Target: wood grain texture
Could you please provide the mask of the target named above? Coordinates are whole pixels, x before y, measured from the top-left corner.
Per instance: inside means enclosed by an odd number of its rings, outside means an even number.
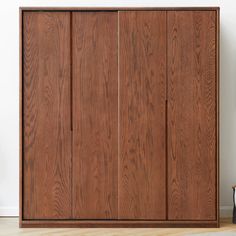
[[[165,221],[157,220],[23,220],[21,227],[24,228],[36,227],[39,228],[78,228],[76,227],[85,228],[208,228],[215,228],[219,227],[218,221],[199,221],[201,220],[193,221],[171,221],[163,220]],[[135,231],[129,235],[137,235]],[[166,235],[166,232],[163,232],[161,236]],[[98,231],[94,234],[98,235]],[[143,235],[147,235],[144,233],[143,231]]]
[[[23,175],[23,219],[66,219],[71,217],[71,161],[70,106],[70,42],[69,38],[70,30],[70,20],[69,13],[31,13],[25,12],[23,16],[23,49],[24,47],[23,68],[23,133],[24,168]]]
[[[23,14],[21,9],[19,9],[19,217],[20,225],[23,217],[23,193],[23,166],[23,95],[23,62],[22,58],[23,54]]]
[[[168,215],[170,220],[216,220],[216,129],[216,26],[216,15],[215,11],[188,11],[177,11],[175,12],[168,12],[168,113],[168,199]]]
[[[144,12],[146,11],[138,12],[119,12],[119,82],[120,116],[119,124],[120,129],[119,166],[119,219],[166,219],[166,164],[165,153],[166,147],[165,110],[166,88],[166,12]]]
[[[219,138],[219,8],[26,8],[22,8],[23,17],[20,50],[20,116],[20,173],[20,227],[26,227],[219,227],[219,166],[218,162]],[[159,125],[163,112],[164,92],[158,88],[166,78],[165,69],[168,69],[168,86],[164,85],[169,97],[168,110],[168,154],[169,167],[157,152],[162,154],[167,145],[162,142],[162,129]],[[71,118],[70,102],[74,103],[73,111],[74,115],[74,149],[71,150]],[[117,79],[117,45],[120,49],[120,91],[118,96]],[[70,101],[70,65],[73,61],[75,77],[73,84],[73,97]],[[167,49],[164,34],[168,33],[168,68],[161,65],[167,58],[160,48]],[[120,20],[120,35],[127,36],[118,42],[117,14],[126,16]],[[82,14],[71,27],[75,29],[70,33],[70,14]],[[70,185],[72,180],[71,151],[77,152],[72,161],[76,188]],[[166,14],[167,9],[167,33],[162,15]],[[163,178],[167,167],[168,185]],[[77,205],[73,212],[71,197]],[[120,110],[117,104],[116,97],[120,97]],[[165,184],[168,188],[169,195],[163,195],[166,190]],[[76,47],[70,48],[70,39]],[[163,211],[168,203],[167,212]],[[118,119],[120,131],[117,131]],[[116,159],[119,152],[121,159]],[[112,12],[95,12],[103,10]],[[71,48],[75,54],[70,55]],[[119,151],[116,149],[120,141]],[[75,34],[76,38],[69,38]],[[119,213],[117,208],[119,200]]]
[[[50,12],[57,11],[69,11],[67,12],[74,11],[178,11],[182,10],[187,11],[211,11],[215,10],[215,11],[220,9],[220,7],[215,6],[211,6],[209,7],[20,7],[21,10],[26,11],[52,11]]]
[[[118,28],[117,21],[117,13],[113,12],[79,12],[77,13],[72,13],[73,29],[73,217],[81,219],[113,219],[117,218],[117,174],[118,123],[117,104],[118,106],[117,67],[117,32]]]
[[[220,9],[216,10],[216,172],[216,201],[216,213],[217,211],[216,217],[219,223],[220,217],[220,206],[219,208],[220,202],[220,198],[219,200],[220,194],[220,162],[219,158],[220,146],[220,121],[219,123],[220,115]]]

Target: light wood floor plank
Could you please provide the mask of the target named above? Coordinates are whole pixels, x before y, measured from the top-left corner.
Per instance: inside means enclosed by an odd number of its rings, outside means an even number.
[[[0,218],[0,236],[15,236],[19,235],[30,236],[46,236],[44,235],[51,236],[169,236],[181,236],[183,235],[204,233],[213,232],[232,232],[236,233],[236,225],[232,224],[230,219],[221,219],[221,228],[193,228],[195,229],[187,228],[189,229],[183,228],[172,228],[150,229],[140,228],[133,229],[121,228],[123,229],[117,228],[112,229],[108,228],[97,228],[89,229],[85,228],[79,229],[81,228],[59,229],[55,228],[49,229],[20,229],[18,226],[18,218]]]

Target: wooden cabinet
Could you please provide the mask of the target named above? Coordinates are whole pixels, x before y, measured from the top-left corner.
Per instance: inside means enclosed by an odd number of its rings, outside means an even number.
[[[219,8],[137,8],[104,9],[22,8],[20,12],[21,27],[20,104],[20,227],[155,227],[217,227],[219,222],[218,207],[218,164],[218,89],[218,71],[219,57],[218,53]]]

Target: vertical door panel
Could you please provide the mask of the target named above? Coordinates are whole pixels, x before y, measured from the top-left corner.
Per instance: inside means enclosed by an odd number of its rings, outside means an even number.
[[[165,219],[166,215],[166,165],[165,152],[166,148],[165,110],[166,88],[166,11],[157,12],[151,11],[128,11],[126,12],[119,12],[119,96],[120,103],[119,108],[119,182],[118,193],[119,207],[119,219]]]
[[[117,107],[118,102],[117,81],[117,55],[117,32],[118,28],[117,23],[117,12],[78,12],[72,14],[73,28],[73,100],[73,217],[83,219],[113,219],[117,218],[117,153],[118,134]]]
[[[23,163],[24,172],[23,170],[23,219],[68,219],[71,215],[71,170],[70,105],[70,20],[69,13],[59,13],[25,12],[23,16],[23,48],[24,52],[23,63],[23,149],[24,156]]]
[[[214,220],[216,216],[216,108],[216,43],[215,39],[216,31],[216,16],[214,11],[172,11],[168,13],[168,116],[168,215],[170,220]]]

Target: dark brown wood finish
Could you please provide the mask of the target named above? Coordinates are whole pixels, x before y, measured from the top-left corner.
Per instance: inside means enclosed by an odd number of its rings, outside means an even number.
[[[216,35],[216,11],[195,11],[193,12],[179,11],[168,12],[168,79],[168,177],[168,219],[173,220],[216,220],[216,164],[216,109]]]
[[[145,11],[139,12],[133,11],[131,12],[119,12],[119,88],[120,106],[119,110],[120,114],[119,125],[120,136],[119,155],[119,219],[166,219],[166,159],[165,118],[166,80],[166,12]]]
[[[20,7],[21,10],[26,11],[70,11],[74,12],[77,11],[125,11],[182,11],[180,10],[189,11],[217,11],[221,8],[217,7],[211,6],[206,6],[204,7]]]
[[[22,96],[23,88],[22,80],[23,78],[23,67],[22,69],[23,63],[22,59],[23,51],[23,16],[21,8],[19,11],[19,224],[20,228],[22,226],[23,210],[23,203],[22,205],[23,197],[23,170],[23,131],[22,133],[23,127],[23,116],[22,118],[23,112],[23,100]]]
[[[113,12],[79,12],[77,13],[72,13],[73,40],[73,217],[81,219],[117,219],[117,165],[118,161],[117,157],[118,139],[118,100],[117,73],[118,25],[117,13]]]
[[[96,8],[20,7],[20,217],[19,218],[20,227],[219,227],[219,7],[177,7],[177,8],[156,8],[156,7],[151,7],[150,8]],[[50,15],[53,14],[53,16],[58,15],[70,18],[70,15],[78,12],[101,13],[104,12],[105,13],[121,14],[119,11],[133,12],[132,11],[139,11],[139,12],[160,11],[161,12],[169,11],[167,12],[168,15],[180,13],[182,19],[182,13],[187,12],[189,17],[193,17],[190,23],[186,16],[185,20],[174,17],[173,30],[169,27],[169,18],[167,19],[167,36],[169,38],[168,46],[170,48],[170,40],[172,45],[179,53],[182,52],[181,56],[177,53],[173,60],[170,62],[170,57],[168,57],[167,71],[168,70],[168,75],[170,77],[170,72],[172,77],[173,75],[172,82],[177,78],[180,79],[177,75],[184,67],[176,74],[176,70],[179,64],[177,58],[182,62],[186,62],[186,58],[190,58],[191,50],[184,50],[184,43],[185,41],[181,42],[183,35],[179,32],[186,27],[190,27],[191,23],[196,26],[195,29],[192,28],[183,32],[187,38],[192,36],[188,36],[189,31],[190,35],[197,35],[192,42],[187,41],[187,48],[190,48],[189,43],[191,44],[192,48],[195,44],[196,48],[192,49],[192,51],[196,52],[195,63],[192,66],[198,65],[197,70],[205,78],[204,75],[208,74],[211,78],[213,78],[212,68],[215,66],[215,92],[214,97],[211,92],[214,89],[211,86],[210,80],[208,85],[210,84],[209,99],[203,100],[207,102],[203,104],[202,100],[198,101],[198,107],[201,107],[202,116],[197,117],[205,118],[206,116],[205,114],[209,115],[208,122],[216,125],[213,127],[216,136],[212,138],[215,138],[215,159],[213,159],[212,150],[210,156],[207,156],[207,160],[216,161],[211,166],[205,163],[204,170],[201,170],[203,163],[202,161],[203,159],[198,158],[201,161],[190,165],[190,160],[186,158],[187,161],[182,164],[175,159],[174,164],[168,167],[168,163],[165,164],[169,171],[167,173],[168,181],[170,185],[171,179],[173,180],[174,185],[167,190],[167,195],[165,196],[167,198],[166,204],[170,203],[169,206],[167,204],[166,220],[140,220],[140,218],[126,220],[111,218],[109,220],[104,220],[103,217],[92,220],[76,220],[71,218],[73,216],[70,210],[72,205],[67,205],[73,202],[69,199],[75,200],[75,192],[72,191],[70,184],[73,183],[72,178],[69,177],[64,179],[64,180],[60,179],[62,172],[58,172],[64,169],[66,174],[71,175],[69,171],[66,170],[72,168],[67,161],[71,156],[66,155],[66,160],[62,159],[58,156],[48,159],[49,161],[45,163],[45,167],[50,165],[51,168],[51,172],[47,173],[48,178],[50,178],[50,174],[54,179],[46,183],[46,186],[41,185],[36,185],[40,181],[40,183],[44,183],[42,176],[44,179],[45,175],[42,175],[45,171],[30,169],[29,165],[36,166],[36,157],[39,162],[39,156],[41,157],[42,151],[35,152],[37,155],[31,155],[30,152],[33,153],[33,145],[43,145],[35,140],[38,140],[38,136],[32,136],[33,133],[29,130],[38,129],[43,127],[42,120],[40,119],[40,124],[32,125],[39,120],[34,117],[32,110],[45,109],[44,105],[37,107],[36,104],[41,104],[41,103],[34,103],[39,100],[37,96],[40,96],[39,87],[36,89],[36,82],[39,81],[39,75],[36,72],[39,70],[42,72],[43,70],[42,67],[39,67],[40,63],[44,62],[39,57],[41,54],[38,54],[39,51],[44,53],[42,55],[46,55],[46,49],[43,49],[43,45],[46,42],[41,33],[47,32],[46,35],[53,35],[49,32],[54,31],[53,27],[47,27],[53,25],[51,21],[54,21],[54,17],[47,17],[50,22],[44,25],[39,22],[46,22],[44,20],[39,20],[38,14],[43,15],[43,14]],[[69,76],[70,72],[67,71],[68,63],[65,60],[69,60],[72,66],[72,55],[68,55],[68,51],[73,50],[72,45],[68,41],[73,40],[73,34],[70,32],[69,27],[66,26],[73,22],[68,23],[68,21],[60,17],[55,17],[58,19],[58,24],[60,27],[57,27],[59,37],[49,36],[52,37],[52,41],[57,42],[56,45],[62,45],[62,51],[53,49],[48,52],[47,58],[49,58],[51,63],[61,58],[60,62],[64,65],[57,66],[49,68],[53,69],[53,73],[51,69],[48,74],[47,77],[53,79],[51,80],[55,84],[55,78],[51,78],[53,74],[56,74],[57,68],[64,68],[65,73],[64,74],[67,79]],[[69,123],[73,120],[70,118],[71,111],[75,111],[70,109],[70,102],[74,102],[73,99],[70,99],[70,89],[72,89],[72,84],[67,84],[67,83],[59,88],[62,88],[63,93],[60,98],[62,103],[60,103],[61,106],[60,112],[64,113],[64,103],[67,103],[66,110],[67,116],[66,120],[63,118],[59,121],[52,124],[61,124],[61,127],[68,125],[68,130],[70,130],[72,124]],[[184,174],[186,172],[188,177],[192,177],[192,181],[191,184],[195,184],[195,190],[200,198],[197,198],[201,201],[203,200],[207,209],[203,209],[203,206],[199,205],[199,201],[197,207],[191,201],[187,201],[190,195],[191,200],[193,196],[194,200],[197,199],[192,193],[193,191],[191,185],[188,184],[191,179],[186,180],[177,169],[173,169],[179,167],[179,165]],[[169,137],[168,140],[176,140],[179,136],[174,135],[178,133],[173,134],[170,138],[170,128],[177,127],[175,123],[177,117],[179,119],[180,117],[176,113],[173,112],[177,110],[169,111],[175,107],[172,100],[172,102],[169,101],[168,115],[174,114],[174,120],[167,122],[168,134]],[[209,58],[207,58],[208,52],[211,56],[213,48],[212,47],[207,48],[207,41],[209,38],[206,38],[202,41],[206,43],[204,50],[201,48],[205,46],[200,45],[202,34],[204,35],[213,36],[215,34],[215,42],[209,41],[211,45],[215,43],[214,50],[215,50],[215,62],[211,57],[210,61],[206,62]],[[168,146],[168,151],[169,151],[168,160],[178,156],[177,155],[173,155],[180,152],[176,152],[177,142],[175,145],[172,143]],[[208,105],[214,102],[215,111],[212,112],[212,116],[215,114],[214,121],[212,123],[209,121],[211,116],[207,113],[206,107],[212,108],[213,105]],[[44,187],[47,188],[46,196],[55,197],[51,200],[43,195],[43,202],[40,198],[42,195],[36,198],[37,191],[42,191]],[[183,168],[184,166],[189,165],[191,167],[194,167],[193,173],[199,173],[204,175],[194,179],[191,170],[186,172],[186,169]],[[195,14],[199,15],[200,12],[208,14],[214,14],[214,17],[209,17],[209,21],[204,17],[202,18],[199,16],[195,20],[193,16]],[[27,28],[31,28],[31,36],[32,40],[26,39],[24,36]],[[26,24],[23,22],[26,14],[28,18],[33,18],[33,15],[36,15],[37,20],[32,20]],[[29,198],[27,199],[25,198],[27,192],[33,200],[37,199],[37,203],[29,204]],[[190,215],[191,219],[184,220],[187,214],[187,206],[184,205],[191,206]],[[198,88],[204,88],[204,91],[207,91],[207,84],[198,83]],[[179,194],[190,194],[181,199],[185,202],[180,205]],[[118,209],[113,208],[109,213],[105,212],[108,217],[116,211],[118,217]],[[54,187],[60,185],[61,189],[60,190],[64,195],[57,191],[59,188],[51,188],[52,184],[54,184]],[[200,191],[198,184],[204,184],[205,190]],[[201,130],[207,133],[210,127],[201,127]],[[180,190],[180,186],[188,187],[190,191]],[[51,212],[54,218],[49,215],[50,219],[44,216]],[[62,150],[64,148],[65,151],[69,150],[67,148],[66,143],[65,146],[61,145]],[[177,211],[183,211],[185,216],[177,214]],[[27,63],[25,55],[27,51],[27,54],[30,59]],[[34,87],[35,90],[32,95],[29,90]],[[180,100],[175,101],[178,103],[178,109],[181,107]],[[63,88],[68,87],[69,93],[67,94]],[[26,120],[27,120],[27,136],[25,135]],[[25,88],[25,81],[27,81],[28,92]],[[205,28],[200,27],[205,25],[205,27],[211,26],[209,27],[207,32]],[[56,159],[58,158],[62,161],[66,161],[58,163]],[[52,200],[57,205],[51,205],[50,202]],[[31,83],[31,78],[34,78],[34,85]],[[192,77],[186,67],[186,71],[182,70],[189,73],[189,77]],[[68,199],[68,203],[63,202],[63,199]],[[209,175],[206,175],[206,169],[211,170],[208,172]],[[54,112],[54,107],[48,106]],[[168,86],[170,87],[170,78],[166,80],[169,80]],[[44,160],[50,156],[46,157],[44,154],[43,159]],[[205,191],[206,196],[203,196],[202,192]],[[43,169],[43,165],[40,165],[40,170]],[[171,169],[172,175],[168,177]],[[63,181],[62,185],[58,184],[60,181]],[[205,140],[209,145],[210,140]],[[186,145],[186,143],[181,142],[181,145]],[[54,169],[60,170],[56,172],[53,172]],[[187,76],[183,76],[187,82]],[[56,91],[55,87],[50,91]],[[49,140],[52,144],[55,140]],[[211,151],[214,145],[210,145]],[[68,35],[61,37],[67,32]],[[64,53],[65,57],[59,56]],[[32,41],[37,38],[41,40]],[[64,133],[64,137],[67,136],[67,133]],[[182,29],[180,23],[184,25]],[[179,45],[182,46],[181,49],[178,48]],[[204,55],[207,55],[206,58],[203,59]],[[44,82],[49,82],[43,78]],[[186,115],[186,110],[182,116]],[[28,139],[28,144],[24,142]],[[210,209],[210,213],[205,213]],[[32,215],[30,211],[32,210],[34,211]],[[63,78],[62,80],[67,81],[68,80]],[[28,98],[31,97],[31,103]],[[172,108],[170,108],[170,104],[172,103]],[[118,109],[121,115],[121,109]],[[51,163],[57,163],[57,166]],[[177,196],[177,201],[175,201],[175,197]],[[58,205],[60,209],[60,212],[58,211]],[[64,120],[65,124],[62,123],[62,120]],[[25,212],[29,215],[26,217]],[[26,48],[26,40],[28,45]],[[46,44],[45,47],[48,48],[48,45]],[[72,141],[68,146],[72,145]],[[205,145],[202,141],[201,145]],[[212,29],[214,24],[215,29]],[[25,68],[28,68],[26,73]],[[77,100],[76,103],[78,105],[79,103]],[[40,112],[40,117],[43,114]],[[39,113],[36,113],[39,118]],[[206,158],[201,155],[201,158]],[[51,196],[52,192],[55,195]],[[79,176],[78,171],[76,175]],[[54,180],[58,182],[53,183]],[[43,206],[41,209],[41,202]],[[63,219],[70,219],[70,220],[63,220]],[[171,89],[166,87],[167,90]],[[174,207],[170,206],[171,203]],[[64,217],[66,212],[67,216]],[[170,92],[174,94],[174,91]],[[29,147],[25,148],[25,145]],[[116,187],[118,191],[118,185]],[[45,202],[45,199],[49,201]],[[40,206],[39,206],[39,200],[40,200]],[[169,219],[167,213],[169,213]],[[207,97],[203,96],[204,99]],[[29,53],[28,51],[33,51]],[[188,52],[186,56],[185,53]],[[210,101],[212,99],[216,100]],[[197,107],[196,105],[192,107]],[[117,163],[119,163],[117,158]],[[64,61],[61,60],[64,58]],[[53,101],[53,98],[50,100]],[[31,112],[28,112],[31,109]],[[195,116],[194,119],[197,119]],[[209,184],[212,182],[212,185]],[[63,217],[60,216],[63,214]]]
[[[219,167],[220,163],[219,159],[220,143],[220,124],[219,120],[220,112],[220,13],[219,8],[216,12],[216,66],[216,115],[216,200],[216,209],[217,215],[216,213],[216,218],[218,221],[218,228],[220,225],[220,208],[219,210],[220,200],[219,198],[220,194],[220,176],[219,171],[220,173]]]
[[[26,228],[33,227],[45,228],[54,227],[58,227],[65,228],[69,227],[74,228],[78,227],[83,228],[89,228],[87,227],[95,228],[93,227],[100,228],[128,228],[126,227],[133,228],[188,228],[201,228],[210,227],[208,228],[218,227],[218,221],[155,221],[151,220],[147,221],[139,220],[66,220],[68,221],[62,220],[53,220],[49,221],[41,220],[24,220],[21,225]]]
[[[23,71],[24,75],[23,82],[23,150],[24,154],[23,165],[23,219],[67,219],[71,217],[71,167],[70,108],[70,102],[69,98],[70,90],[70,40],[68,36],[70,33],[70,20],[69,13],[64,12],[58,13],[25,12],[23,16],[23,46],[24,50],[23,65],[24,63]]]

